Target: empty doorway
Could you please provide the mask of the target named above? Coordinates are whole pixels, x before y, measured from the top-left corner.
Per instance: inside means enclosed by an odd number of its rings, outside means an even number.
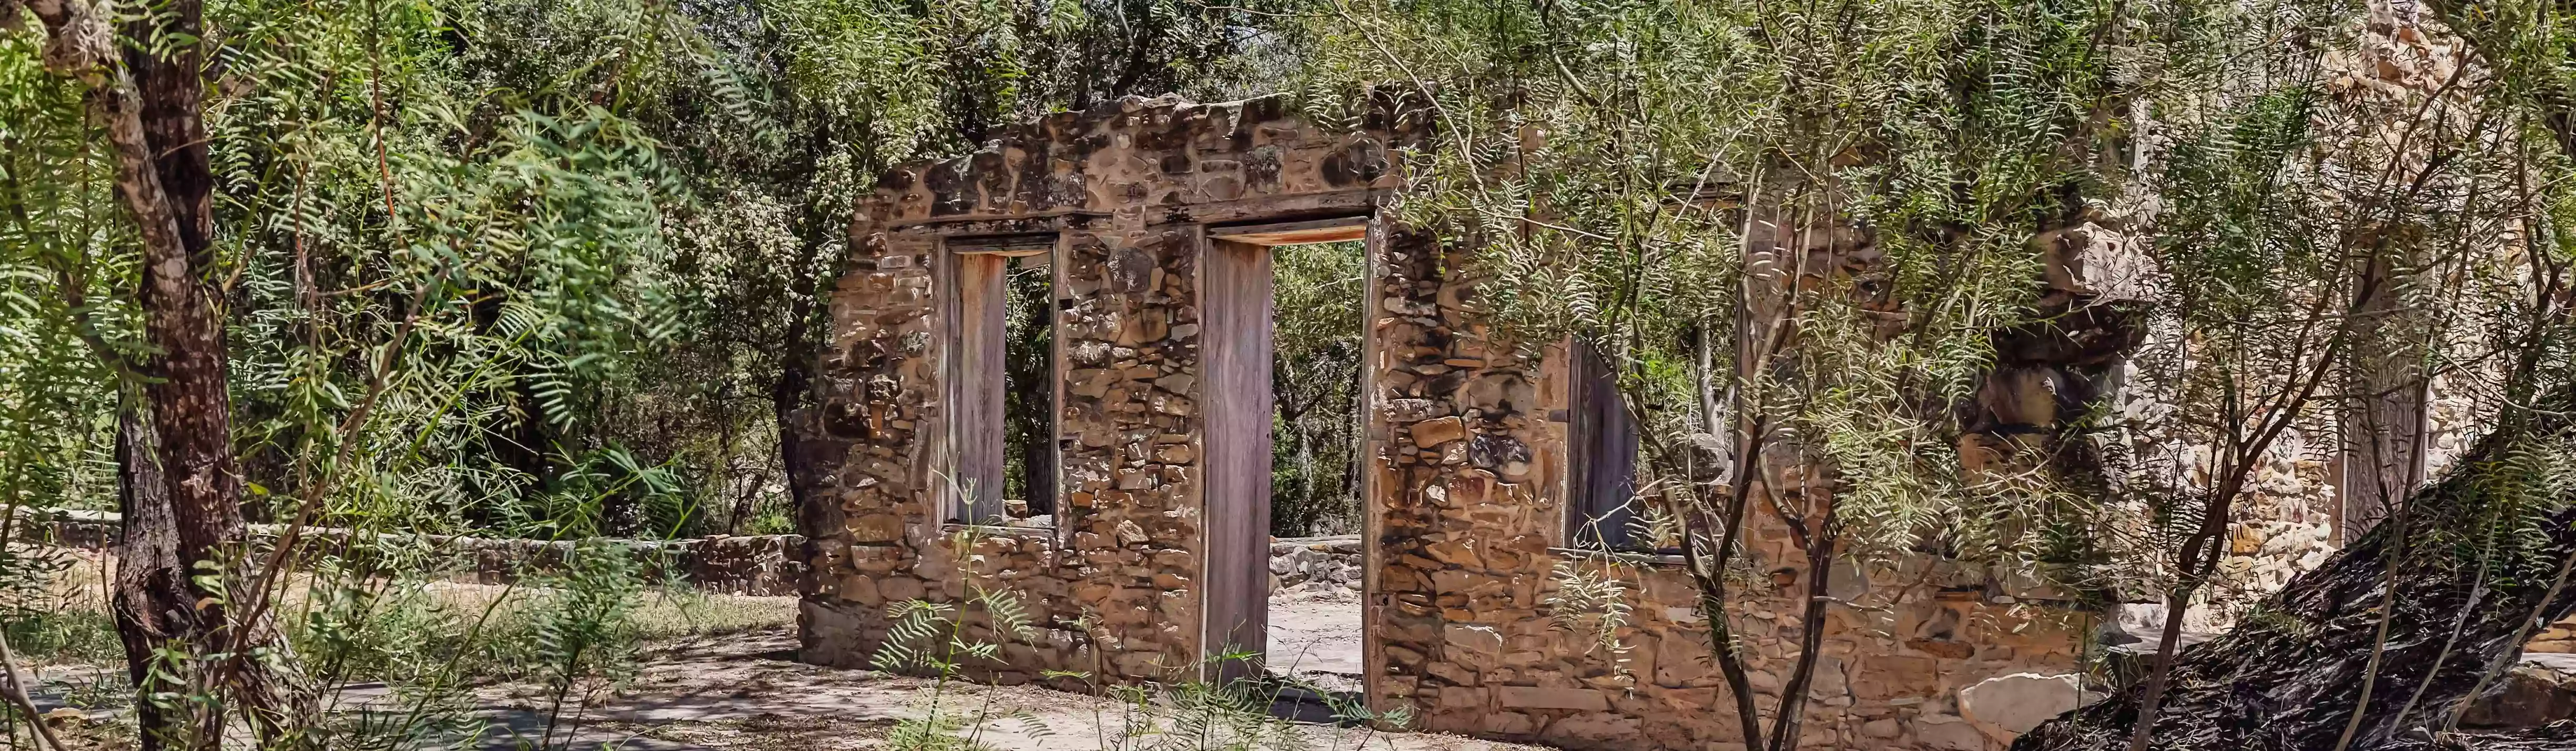
[[[1362,390],[1362,329],[1367,307],[1365,216],[1210,229],[1204,269],[1202,356],[1205,370],[1209,594],[1207,643],[1215,680],[1263,679],[1293,699],[1314,688],[1329,693],[1357,693],[1362,670],[1362,554],[1358,536],[1360,397]]]

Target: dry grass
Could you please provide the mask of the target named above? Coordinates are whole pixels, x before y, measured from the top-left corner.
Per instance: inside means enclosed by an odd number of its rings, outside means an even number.
[[[118,664],[124,658],[105,604],[109,601],[107,583],[114,564],[114,557],[98,551],[54,548],[42,550],[44,555],[59,556],[66,563],[46,593],[30,602],[12,603],[16,615],[8,623],[8,636],[23,665],[57,667]],[[630,614],[637,639],[647,643],[792,626],[796,617],[796,598],[712,595],[681,586],[646,588]],[[479,615],[496,600],[503,600],[491,613],[496,622],[511,622],[547,591],[535,585],[499,585],[434,580],[422,586],[432,608],[452,614]],[[310,601],[314,576],[300,573],[282,586],[278,606],[283,612],[299,613]]]

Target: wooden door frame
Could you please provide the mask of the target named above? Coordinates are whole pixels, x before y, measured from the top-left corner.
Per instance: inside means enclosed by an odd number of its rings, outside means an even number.
[[[1367,507],[1372,486],[1367,429],[1374,421],[1373,323],[1378,312],[1378,251],[1383,245],[1378,212],[1370,214],[1207,227],[1201,235],[1201,319],[1202,397],[1212,396],[1221,377],[1218,347],[1229,335],[1208,298],[1220,253],[1254,251],[1260,254],[1252,266],[1275,275],[1273,246],[1362,240],[1364,296],[1359,323],[1362,341],[1358,399],[1360,483],[1358,502],[1366,536],[1374,537],[1374,520]],[[1207,671],[1204,663],[1239,633],[1224,621],[1241,612],[1244,620],[1257,621],[1258,645],[1241,645],[1267,656],[1267,607],[1269,603],[1269,452],[1260,453],[1259,507],[1244,509],[1242,519],[1254,522],[1248,533],[1237,528],[1232,536],[1218,535],[1219,471],[1216,463],[1219,450],[1233,450],[1218,435],[1218,399],[1203,397],[1203,465],[1209,470],[1202,488],[1203,528],[1201,634],[1202,678],[1214,682],[1255,674],[1260,669]],[[1374,671],[1368,669],[1376,652],[1373,599],[1378,561],[1374,545],[1363,544],[1362,657],[1364,687],[1375,683]],[[1274,412],[1266,376],[1261,386],[1263,413],[1257,445],[1268,447],[1270,440],[1268,414]],[[1260,370],[1267,376],[1276,348],[1268,325],[1259,332]],[[1265,314],[1263,322],[1275,326],[1276,291],[1265,277],[1259,307]],[[1231,548],[1249,552],[1250,570],[1246,572],[1242,555],[1220,552]]]

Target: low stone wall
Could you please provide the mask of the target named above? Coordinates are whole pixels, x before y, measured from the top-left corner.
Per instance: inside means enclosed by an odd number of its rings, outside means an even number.
[[[2526,652],[2553,654],[2576,654],[2576,617],[2571,617],[2541,631],[2525,648]]]
[[[66,547],[86,549],[101,549],[113,544],[119,535],[119,516],[113,512],[61,509],[17,509],[13,519],[7,521],[13,539],[39,542]]]
[[[1362,548],[1357,534],[1319,537],[1274,539],[1270,553],[1271,591],[1276,593],[1291,589],[1326,590],[1338,588],[1360,591],[1364,576]]]
[[[722,536],[663,541],[622,539],[604,541],[626,548],[632,556],[646,563],[646,577],[678,579],[710,593],[757,596],[794,596],[804,571],[803,557],[804,537],[794,535]],[[507,583],[523,576],[557,572],[575,549],[577,542],[434,536],[422,536],[432,550],[449,550],[460,559],[471,558],[471,576],[481,584]]]
[[[334,528],[308,528],[301,533],[306,550],[320,550],[355,559],[376,560],[401,559],[431,570],[442,571],[452,580],[502,585],[527,576],[561,573],[578,542],[365,532]],[[607,539],[598,542],[622,547],[644,565],[647,578],[675,578],[712,593],[759,596],[794,596],[804,572],[804,537],[793,535],[761,536],[722,536],[675,540]],[[85,549],[103,549],[117,542],[120,522],[117,514],[91,511],[35,509],[21,511],[14,530],[17,538]],[[285,530],[283,525],[255,524],[248,530],[254,542],[263,548]]]

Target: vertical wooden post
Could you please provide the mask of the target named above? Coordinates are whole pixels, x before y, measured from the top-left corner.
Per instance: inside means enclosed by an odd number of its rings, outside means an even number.
[[[1568,458],[1571,533],[1568,537],[1576,547],[1613,550],[1627,548],[1634,511],[1632,503],[1638,434],[1616,382],[1617,375],[1599,352],[1579,339],[1571,339],[1563,349],[1569,359]]]
[[[1272,438],[1273,274],[1271,250],[1264,246],[1212,239],[1203,257],[1202,403],[1205,411],[1206,597],[1202,652],[1209,657],[1237,650],[1260,654],[1266,651]],[[1256,661],[1226,661],[1215,666],[1209,679],[1220,682],[1259,675],[1263,667]]]
[[[1005,466],[1003,410],[1007,257],[989,253],[953,253],[957,283],[957,317],[953,330],[957,355],[952,373],[954,418],[950,434],[956,463],[954,479],[965,497],[956,499],[955,511],[966,523],[999,523],[1006,515],[1002,497]]]
[[[1360,385],[1357,392],[1358,426],[1356,460],[1361,464],[1357,504],[1361,523],[1362,577],[1361,599],[1362,651],[1361,703],[1374,712],[1389,709],[1377,700],[1383,688],[1385,657],[1380,638],[1384,594],[1379,578],[1384,564],[1382,511],[1377,503],[1382,454],[1386,449],[1386,435],[1377,384],[1380,361],[1381,335],[1378,324],[1384,292],[1382,264],[1392,227],[1385,219],[1373,217],[1367,225],[1362,251],[1363,295],[1360,324],[1361,336]]]

